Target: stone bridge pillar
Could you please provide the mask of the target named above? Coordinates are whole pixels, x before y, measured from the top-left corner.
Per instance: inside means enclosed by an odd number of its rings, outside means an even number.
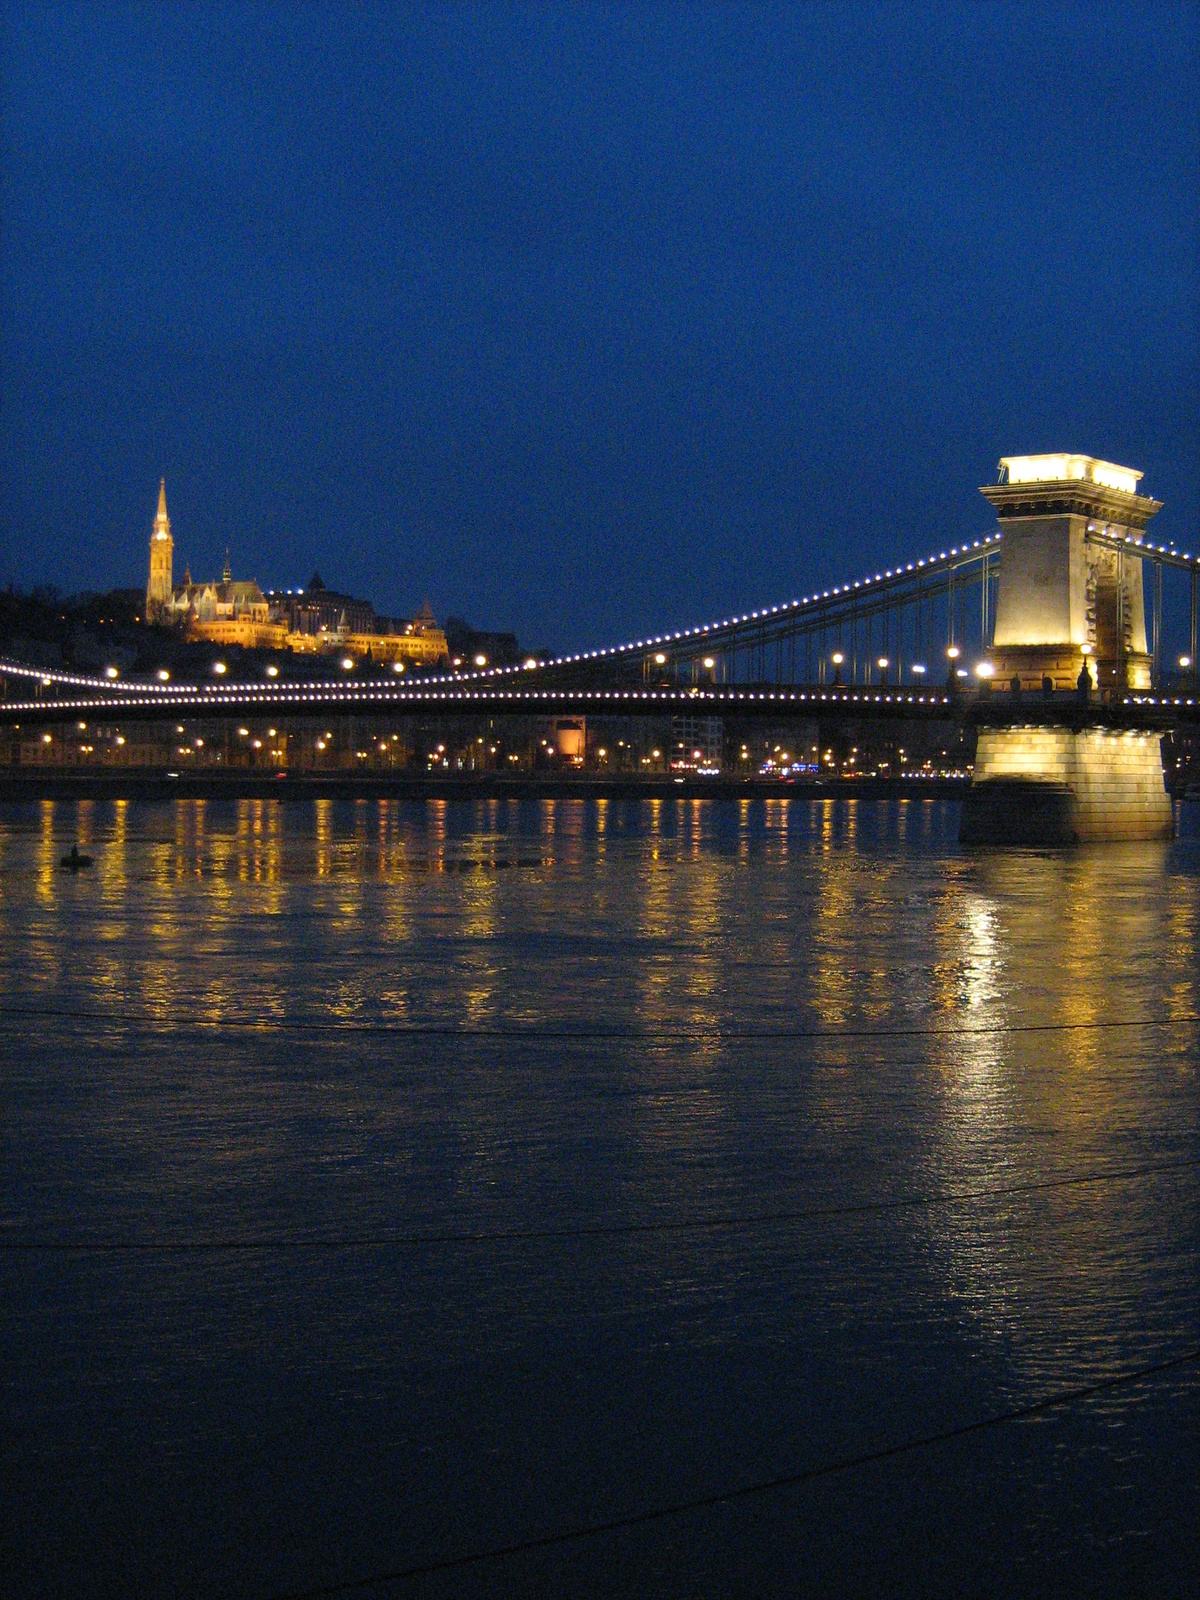
[[[1161,503],[1136,492],[1142,473],[1084,456],[1060,454],[1005,458],[1001,462],[1002,482],[981,489],[996,511],[1004,534],[992,656],[997,681],[1003,685],[1020,675],[1023,689],[1040,690],[1047,675],[1060,690],[1075,688],[1086,653],[1097,688],[1150,689],[1151,660],[1146,648],[1141,559],[1087,541],[1089,532],[1142,540],[1148,519],[1161,509]]]
[[[1161,503],[1137,493],[1141,473],[1083,456],[1062,454],[1004,458],[999,483],[980,490],[998,512],[1003,538],[993,647],[989,652],[1000,697],[1016,677],[1030,712],[1026,721],[1015,713],[1007,725],[980,729],[971,788],[964,800],[960,837],[964,843],[1056,844],[1096,840],[1171,838],[1174,812],[1165,786],[1160,735],[1150,730],[1105,728],[1072,695],[1058,704],[1041,696],[1046,678],[1056,693],[1075,691],[1086,665],[1093,689],[1149,689],[1152,665],[1146,647],[1141,558],[1090,541],[1088,535],[1140,538]]]

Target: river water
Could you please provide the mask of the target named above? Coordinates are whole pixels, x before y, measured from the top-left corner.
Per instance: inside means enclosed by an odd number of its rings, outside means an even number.
[[[951,802],[777,801],[53,804],[0,810],[0,1314],[3,1582],[6,1595],[275,1597],[485,1554],[483,1561],[346,1592],[384,1595],[1113,1594],[1194,1594],[1200,1521],[1200,1363],[1158,1368],[1200,1347],[1200,830],[1186,807],[1176,843],[1046,852],[963,853]],[[75,841],[96,863],[74,877],[57,864]]]

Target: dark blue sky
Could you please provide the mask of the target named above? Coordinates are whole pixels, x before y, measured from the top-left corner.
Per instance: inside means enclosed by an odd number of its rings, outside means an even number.
[[[518,632],[528,645],[587,646],[779,599],[978,532],[990,518],[977,492],[1001,454],[1067,448],[1143,468],[1162,534],[1193,545],[1200,511],[1197,290],[1200,273],[1200,12],[1196,6],[840,6],[502,9],[118,7],[3,7],[0,578],[78,588],[142,583],[158,477],[166,473],[178,561],[210,576],[230,546],[235,572],[272,585],[323,576],[402,613],[421,603]]]

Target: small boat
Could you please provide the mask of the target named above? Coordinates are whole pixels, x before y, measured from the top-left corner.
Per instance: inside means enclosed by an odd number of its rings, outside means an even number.
[[[61,858],[59,866],[74,873],[82,869],[91,867],[93,863],[93,856],[80,853],[77,845],[73,845],[72,850]]]

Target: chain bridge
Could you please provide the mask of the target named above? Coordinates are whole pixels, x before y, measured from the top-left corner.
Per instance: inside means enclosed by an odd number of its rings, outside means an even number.
[[[333,676],[295,676],[271,663],[232,673],[218,658],[207,681],[176,682],[162,670],[146,678],[52,670],[16,660],[0,660],[0,726],[15,729],[166,724],[212,728],[260,719],[297,725],[336,717],[387,729],[410,722],[557,717],[587,719],[705,718],[727,724],[947,724],[970,729],[977,742],[973,815],[965,831],[1026,834],[1021,817],[1055,791],[1074,818],[1072,837],[1111,832],[1118,823],[1081,820],[1079,795],[1107,793],[1117,769],[1124,772],[1122,837],[1166,831],[1158,739],[1197,722],[1197,597],[1200,555],[1148,540],[1145,526],[1161,505],[1138,491],[1140,474],[1086,456],[1006,457],[998,484],[983,487],[1000,525],[982,536],[832,586],[742,613],[585,652],[455,672],[391,672],[347,659]],[[1168,632],[1186,648],[1168,659]]]

